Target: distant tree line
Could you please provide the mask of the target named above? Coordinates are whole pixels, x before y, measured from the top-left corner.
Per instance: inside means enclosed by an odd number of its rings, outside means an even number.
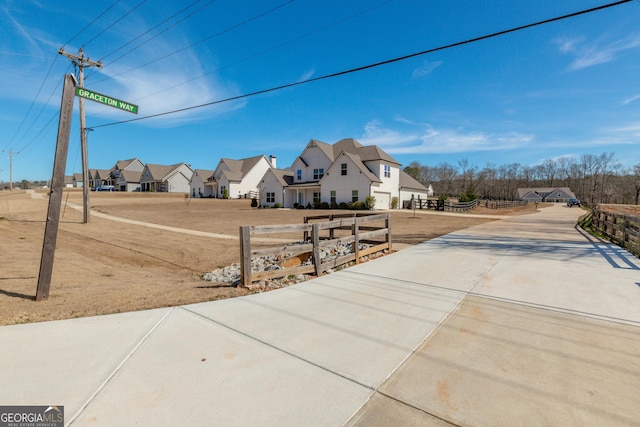
[[[48,181],[44,180],[39,180],[31,181],[24,179],[19,182],[13,182],[12,185],[13,189],[27,189],[40,188],[48,185]],[[9,182],[0,182],[0,191],[4,189],[9,189],[10,187]]]
[[[593,206],[600,203],[627,204],[639,204],[640,190],[640,164],[625,169],[615,158],[613,153],[603,153],[599,155],[585,154],[579,158],[565,157],[546,160],[535,166],[528,166],[517,163],[501,165],[488,164],[482,169],[467,159],[459,160],[456,165],[446,162],[433,166],[422,165],[416,161],[411,163],[403,170],[425,185],[432,184],[437,195],[453,197],[458,197],[475,192],[480,198],[495,200],[514,200],[517,188],[544,187],[569,187],[583,203]]]

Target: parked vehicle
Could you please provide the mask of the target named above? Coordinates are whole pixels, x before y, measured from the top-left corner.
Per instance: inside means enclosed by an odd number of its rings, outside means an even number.
[[[581,205],[581,203],[579,199],[575,198],[571,198],[567,200],[567,206],[569,207],[576,206],[580,207]]]
[[[92,189],[94,191],[116,191],[115,187],[112,185],[100,185],[102,186],[97,186]]]

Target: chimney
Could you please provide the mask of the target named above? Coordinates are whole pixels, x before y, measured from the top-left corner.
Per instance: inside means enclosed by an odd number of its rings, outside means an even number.
[[[277,168],[276,163],[276,157],[274,155],[270,155],[269,158],[269,160],[271,164],[272,168],[276,169]]]

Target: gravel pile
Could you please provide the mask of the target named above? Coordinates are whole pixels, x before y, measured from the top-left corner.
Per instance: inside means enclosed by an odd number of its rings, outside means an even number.
[[[202,276],[203,280],[220,284],[222,286],[240,286],[240,264],[234,263],[207,273]],[[249,286],[249,289],[260,291],[280,288],[305,281],[314,276],[306,274],[296,274],[274,279],[263,280],[256,282]],[[253,258],[251,264],[252,272],[267,271],[281,269],[280,263],[285,259],[291,256],[290,252],[284,256],[270,256]],[[338,245],[321,249],[320,254],[321,261],[324,263],[352,253],[352,244],[338,244]],[[360,261],[363,262],[384,255],[389,252],[385,250],[383,253],[372,254],[365,257],[361,257]],[[335,270],[343,269],[354,264],[354,261],[336,268]],[[312,265],[312,260],[310,259],[300,264],[301,266]],[[360,250],[371,247],[371,245],[360,243]],[[333,269],[328,269],[325,274],[333,273]]]

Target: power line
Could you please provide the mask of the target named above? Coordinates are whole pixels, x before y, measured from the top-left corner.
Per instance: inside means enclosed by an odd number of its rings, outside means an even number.
[[[151,64],[167,58],[178,53],[198,45],[227,33],[258,19],[263,17],[294,2],[296,0],[288,0],[266,11],[254,16],[212,35],[160,57],[112,76],[97,81],[94,83],[98,83],[108,79],[116,77]],[[160,35],[199,11],[215,0],[212,0],[201,8],[195,11],[173,25],[163,30],[149,39],[112,61],[111,63],[117,61]]]
[[[136,10],[145,3],[146,3],[147,0],[143,0],[135,6],[130,10],[104,29],[89,40],[82,45],[82,47],[84,47],[96,39],[114,26],[123,19]]]
[[[45,102],[43,103],[41,108],[29,126],[25,131],[22,137],[16,142],[15,146],[18,147],[21,141],[26,137],[29,132],[33,127],[40,117],[52,98],[60,87],[63,81],[64,80],[59,80],[58,84],[54,88]],[[23,151],[42,133],[43,129],[41,129],[36,136],[35,136],[25,145],[20,150]],[[70,63],[64,73],[65,74],[71,69],[71,65]],[[45,127],[49,125],[50,121],[45,124]],[[57,116],[58,112],[55,113]]]
[[[167,91],[176,88],[214,73],[239,64],[283,47],[330,28],[365,14],[397,0],[387,0],[383,2],[323,26],[317,28],[311,31],[266,49],[250,55],[231,63],[218,67],[212,71],[206,72],[197,76],[174,85],[137,99],[136,101],[150,97]],[[117,75],[123,74],[132,70],[128,70]],[[100,80],[95,83],[101,82]]]
[[[98,125],[90,126],[94,129],[153,118],[177,113],[233,101],[264,94],[305,84],[358,72],[381,66],[386,65],[431,53],[465,45],[489,39],[526,29],[598,11],[631,2],[632,0],[621,0],[615,2],[544,20],[485,35],[450,44],[374,63],[363,66],[321,76],[302,81],[290,83],[224,99],[189,107],[132,119]]]
[[[41,83],[41,84],[28,109],[26,114],[25,114],[16,131],[5,147],[10,147],[20,130],[24,124],[34,105],[50,73],[57,58],[57,54],[53,59],[47,72]]]
[[[50,74],[54,64],[58,57],[57,53],[53,59],[49,68],[43,79],[39,88],[32,102],[17,129],[5,148],[10,146],[12,144],[29,115],[40,93]],[[101,17],[117,4],[121,0],[115,0],[114,2],[88,24],[66,42],[65,45],[72,41],[97,21]],[[42,108],[41,110],[33,121],[29,128],[25,132],[25,136],[35,123],[42,113]],[[49,101],[59,86],[59,84],[54,89],[44,105]],[[29,56],[25,54],[17,54],[15,55]]]
[[[88,24],[72,37],[66,42],[63,44],[66,45],[68,44],[81,34],[92,25],[100,18],[105,14],[119,2],[121,0],[115,0],[114,2],[101,13],[97,16]]]
[[[106,55],[102,57],[103,60],[114,54],[132,43],[138,40],[155,29],[164,24],[173,18],[192,7],[198,3],[203,0],[196,0],[180,10],[146,31],[142,33],[133,39],[116,49]],[[206,6],[216,0],[211,0]]]
[[[136,46],[118,57],[109,62],[112,64],[118,61],[159,36],[169,30],[175,27],[189,18],[195,14],[199,12],[217,0],[210,0],[204,5],[189,14],[156,34]],[[140,36],[131,41],[110,53],[108,56],[123,48],[132,42],[138,39],[143,35],[156,28],[163,24],[167,20],[165,20]],[[106,77],[102,79],[95,82],[95,84],[109,79],[115,77],[113,76],[109,77]],[[191,7],[191,5],[176,13],[174,16]],[[95,72],[88,74],[87,78],[91,77]],[[193,5],[201,0],[199,0],[191,4]]]

